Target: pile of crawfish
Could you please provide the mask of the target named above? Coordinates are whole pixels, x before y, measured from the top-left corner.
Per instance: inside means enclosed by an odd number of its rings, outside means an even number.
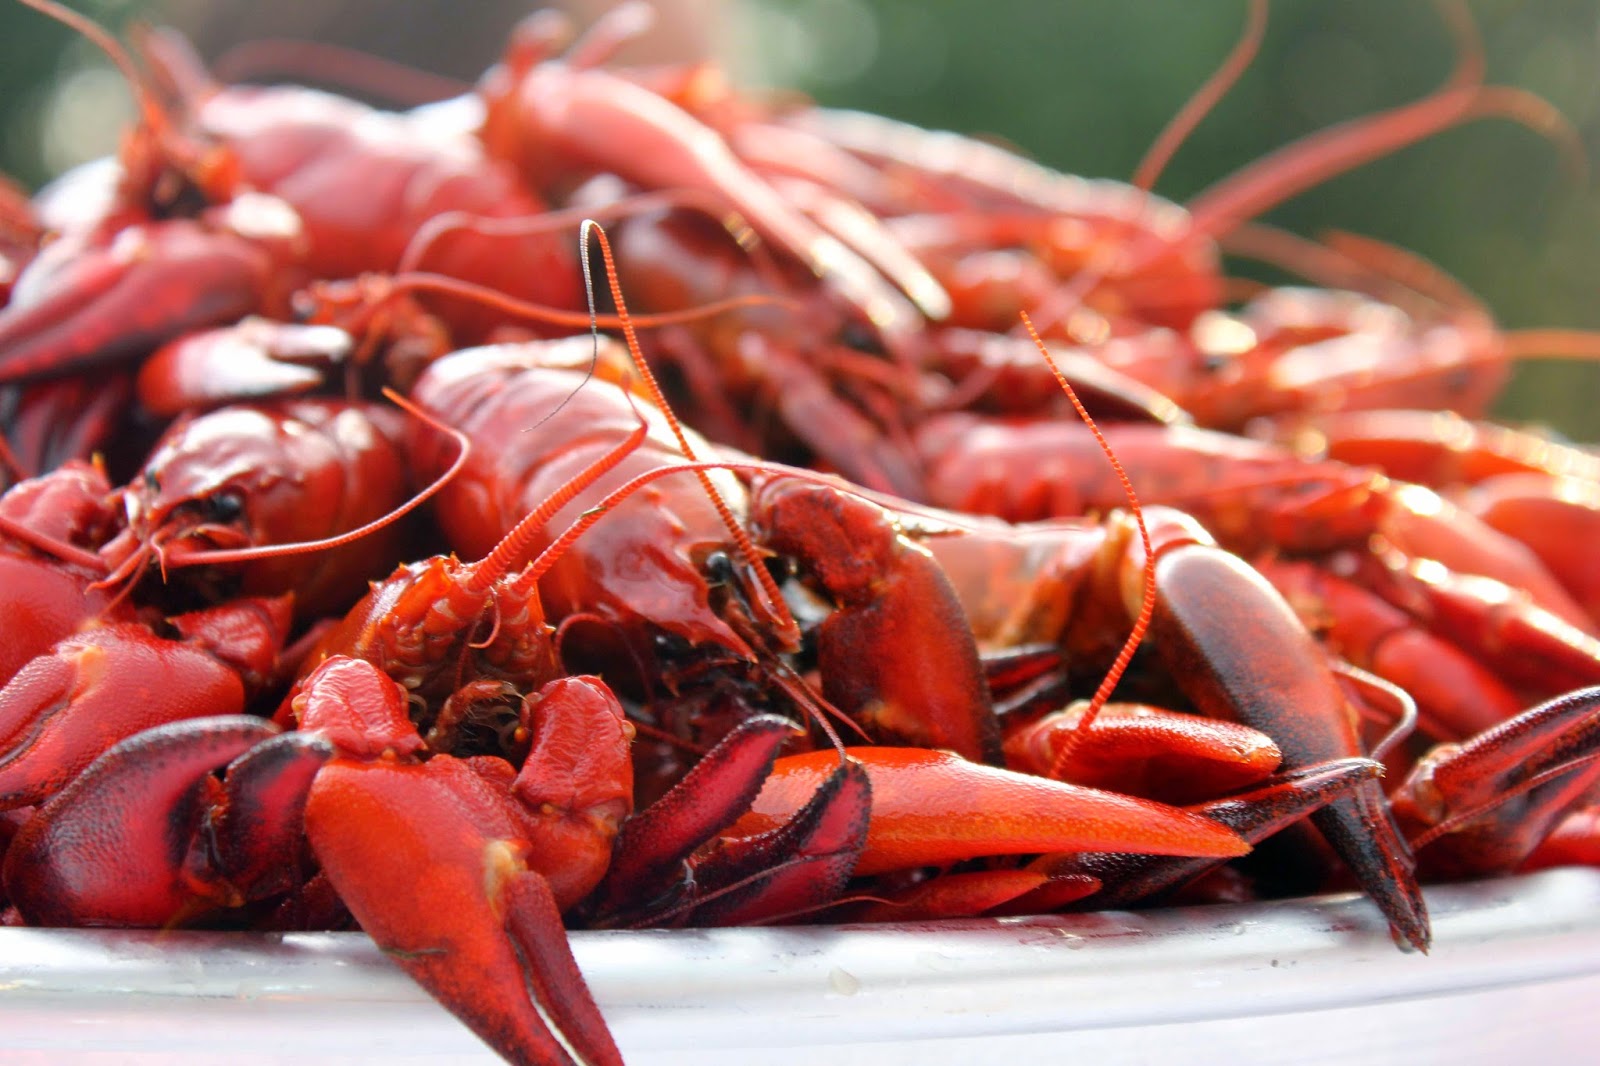
[[[0,505],[0,792],[5,920],[16,925],[364,929],[434,996],[514,1062],[621,1061],[566,943],[566,929],[1005,915],[1361,888],[1410,947],[1430,943],[1422,883],[1594,859],[1600,738],[1600,573],[1584,551],[1600,524],[1600,457],[1481,417],[1519,355],[1586,351],[1586,337],[1505,333],[1462,287],[1409,255],[1353,236],[1316,244],[1251,224],[1270,205],[1363,160],[1485,113],[1547,120],[1541,101],[1483,84],[1480,51],[1462,17],[1458,69],[1432,96],[1308,137],[1178,206],[1148,191],[1197,105],[1130,184],[1072,178],[956,135],[733,93],[711,67],[615,68],[609,57],[648,20],[623,6],[573,42],[562,19],[534,16],[473,92],[401,114],[302,87],[219,85],[175,34],[145,33],[135,59],[99,28],[48,0],[24,0],[95,39],[125,72],[140,111],[116,158],[71,171],[35,196],[0,190],[0,389],[7,488]],[[1287,265],[1320,287],[1258,289],[1238,304],[1222,247]],[[1260,2],[1234,55],[1196,100],[1214,99],[1260,37]]]

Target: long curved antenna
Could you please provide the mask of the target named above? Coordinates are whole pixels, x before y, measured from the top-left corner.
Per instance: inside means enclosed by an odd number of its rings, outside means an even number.
[[[212,73],[224,82],[237,83],[291,78],[333,85],[402,106],[415,106],[447,99],[471,91],[471,84],[356,49],[309,39],[268,38],[248,41],[232,46],[212,63]]]
[[[1457,63],[1443,86],[1424,98],[1383,111],[1354,118],[1308,135],[1266,155],[1200,193],[1188,204],[1195,229],[1207,234],[1218,235],[1332,177],[1467,120],[1481,90],[1484,72],[1484,54],[1476,26],[1463,5],[1454,2],[1441,8],[1457,45]]]
[[[201,549],[168,558],[163,547],[156,550],[164,578],[167,571],[203,565],[220,565],[329,550],[347,545],[398,521],[436,494],[458,474],[470,454],[470,443],[465,434],[438,421],[392,389],[384,388],[383,395],[408,413],[455,440],[458,446],[457,455],[448,468],[423,489],[389,512],[352,530],[316,540],[233,549]]]
[[[528,545],[548,521],[577,495],[615,467],[644,441],[648,432],[648,422],[640,415],[638,426],[602,456],[543,500],[537,507],[518,522],[485,558],[476,564],[468,589],[475,592],[484,591],[502,576],[525,554]],[[539,579],[560,557],[576,537],[551,542],[518,576],[518,585],[533,588]]]
[[[1257,55],[1267,22],[1268,0],[1251,0],[1245,30],[1223,62],[1189,99],[1156,138],[1133,173],[1131,184],[1147,192],[1151,190],[1176,151],[1230,89]]]
[[[161,185],[176,172],[211,199],[220,199],[230,194],[237,174],[232,159],[216,151],[203,149],[179,132],[170,113],[158,99],[150,77],[135,63],[128,51],[111,34],[93,20],[53,0],[21,0],[26,5],[82,34],[106,55],[128,83],[142,121],[135,136],[124,138],[120,155],[125,178],[138,194],[162,199],[171,193]]]
[[[1600,758],[1600,752],[1589,752],[1559,764],[1551,766],[1510,787],[1479,805],[1456,813],[1409,839],[1408,843],[1414,853],[1427,845],[1509,802]]]
[[[604,260],[609,288],[620,318],[626,344],[653,403],[662,411],[685,457],[692,462],[699,459],[679,420],[667,402],[654,375],[643,356],[632,321],[627,311],[608,238],[598,223],[586,219],[580,232],[580,240],[584,250],[582,260],[587,271],[587,247],[590,234],[595,234]],[[708,474],[698,473],[697,477],[757,582],[760,595],[766,602],[756,604],[768,618],[778,626],[780,639],[788,647],[798,646],[800,633],[799,627],[746,532],[713,484]]]
[[[1150,192],[1163,169],[1184,140],[1231,87],[1257,54],[1266,23],[1267,0],[1251,0],[1244,31],[1222,63],[1190,98],[1157,137],[1135,171],[1132,184],[1145,194],[1131,223],[1135,230],[1151,208]],[[1035,313],[1046,326],[1065,321],[1082,304],[1092,290],[1118,269],[1124,269],[1145,251],[1145,245],[1156,244],[1163,252],[1170,246],[1168,241],[1151,238],[1138,241],[1134,248],[1116,247],[1098,249],[1087,264],[1065,286],[1053,293]]]
[[[1155,554],[1137,494],[1119,459],[1095,421],[1080,401],[1070,383],[1058,367],[1025,311],[1021,320],[1078,415],[1088,427],[1110,463],[1122,487],[1137,525],[1144,553],[1141,607],[1131,631],[1072,732],[1057,751],[1051,766],[1051,776],[1059,777],[1072,752],[1083,739],[1128,667],[1134,653],[1150,626],[1155,604]]]
[[[144,123],[160,136],[171,132],[170,118],[155,99],[145,76],[124,47],[103,27],[88,17],[53,0],[20,0],[26,5],[79,33],[103,52],[123,76],[132,92]]]

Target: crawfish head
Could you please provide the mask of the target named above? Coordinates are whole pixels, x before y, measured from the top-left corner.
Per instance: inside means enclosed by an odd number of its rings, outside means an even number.
[[[294,588],[302,618],[316,617],[356,599],[374,564],[390,558],[399,530],[388,525],[356,543],[261,557],[271,547],[323,540],[371,522],[395,508],[407,496],[406,478],[389,412],[374,406],[330,400],[292,400],[226,407],[175,425],[163,438],[140,473],[118,493],[128,526],[103,549],[115,581],[134,578],[156,561],[164,578],[186,570],[180,594],[214,600],[235,592],[271,595]],[[262,549],[247,560],[228,561],[219,554],[242,549]]]

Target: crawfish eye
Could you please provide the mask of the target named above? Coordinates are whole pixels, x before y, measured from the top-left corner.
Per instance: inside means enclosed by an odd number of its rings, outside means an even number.
[[[209,522],[224,524],[237,520],[244,513],[244,503],[241,494],[231,491],[214,494],[204,499],[201,506],[205,519]]]
[[[852,321],[846,321],[838,331],[839,344],[860,351],[885,355],[880,337],[866,325]]]
[[[734,581],[736,574],[732,560],[726,551],[713,551],[707,555],[704,561],[704,568],[707,579],[710,583],[720,585],[730,584]]]

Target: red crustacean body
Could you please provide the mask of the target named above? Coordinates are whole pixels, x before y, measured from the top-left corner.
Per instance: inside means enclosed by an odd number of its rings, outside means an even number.
[[[290,631],[291,597],[248,598],[170,616],[140,607],[101,583],[107,570],[96,553],[120,526],[120,516],[102,468],[71,462],[52,473],[18,483],[0,499],[0,575],[4,576],[5,633],[0,642],[0,806],[11,809],[36,803],[55,793],[108,747],[151,726],[203,715],[240,713],[280,676],[280,652]]]
[[[152,621],[96,619],[28,660],[0,689],[0,804],[9,809],[40,802],[58,792],[112,745],[152,727],[190,718],[242,713],[274,683],[281,671],[280,654],[289,632],[290,598],[253,598]]]
[[[1173,686],[1205,716],[1232,720],[1267,734],[1282,752],[1284,769],[1293,771],[1364,754],[1354,706],[1341,687],[1329,659],[1270,584],[1240,558],[1222,550],[1192,517],[1161,507],[1144,509],[1153,557],[1149,640]],[[1039,523],[1019,526],[955,520],[924,541],[952,579],[981,645],[989,652],[1044,646],[1058,648],[1068,671],[1102,670],[1141,610],[1146,594],[1139,580],[1148,557],[1126,514],[1114,513],[1100,523]],[[1370,780],[1312,816],[1401,935],[1420,948],[1429,940],[1426,912],[1400,835],[1384,811],[1381,790]],[[1051,768],[1065,764],[1068,753],[1058,749]]]
[[[144,78],[104,35],[63,14],[123,63],[142,113],[117,158],[72,173],[32,204],[0,184],[0,420],[16,444],[0,460],[0,835],[8,924],[360,928],[498,1053],[517,1063],[620,1062],[621,1055],[566,943],[567,929],[1035,914],[1157,901],[1210,873],[1242,890],[1256,873],[1318,890],[1360,883],[1404,943],[1426,949],[1432,933],[1420,884],[1593,855],[1599,586],[1578,545],[1600,511],[1595,457],[1477,419],[1522,354],[1584,349],[1577,336],[1503,331],[1465,289],[1401,252],[1347,236],[1316,246],[1245,223],[1313,182],[1476,115],[1549,118],[1519,93],[1487,88],[1469,31],[1452,78],[1432,96],[1308,137],[1179,206],[1150,192],[1175,139],[1165,134],[1131,183],[1071,178],[968,138],[731,90],[709,66],[635,70],[610,63],[642,12],[625,4],[563,52],[561,18],[530,18],[474,91],[442,108],[391,114],[308,88],[217,85],[176,36],[143,39]],[[1352,291],[1279,287],[1236,300],[1222,247]],[[596,233],[612,291],[592,323],[625,334],[527,341],[557,322],[575,326]],[[1196,101],[1212,101],[1258,40],[1266,5],[1256,2],[1241,46]],[[1266,838],[1303,820],[1301,840],[1220,871]],[[427,496],[429,521],[394,523]]]
[[[320,541],[370,524],[401,506],[412,494],[401,445],[401,413],[375,404],[337,400],[302,399],[227,407],[175,424],[158,443],[137,475],[116,496],[127,525],[101,549],[110,567],[122,571],[159,561],[164,595],[172,595],[176,585],[204,598],[218,599],[216,589],[256,596],[293,591],[301,618],[319,619],[349,603],[398,551],[404,527],[391,524],[349,544],[318,551],[271,555],[238,563],[205,565],[221,551]]]
[[[420,230],[445,215],[481,220],[537,216],[545,206],[506,166],[488,159],[472,134],[401,114],[379,112],[342,98],[299,88],[226,88],[214,86],[173,37],[157,37],[154,58],[185,97],[176,117],[147,108],[143,127],[125,142],[117,192],[98,212],[93,208],[19,275],[11,303],[0,311],[0,382],[63,374],[89,362],[136,358],[188,330],[229,323],[253,311],[286,318],[291,294],[307,281],[395,273]],[[489,238],[445,227],[416,251],[413,266],[467,280],[541,304],[576,307],[582,281],[571,246],[548,235],[528,234]],[[491,327],[475,305],[451,303],[469,337]],[[185,211],[152,198],[174,196],[173,187],[197,198],[202,207]]]
[[[636,690],[658,686],[671,696],[709,682],[713,694],[761,703],[782,692],[770,679],[772,657],[798,650],[798,631],[783,629],[757,576],[750,573],[724,518],[693,478],[678,474],[615,504],[616,515],[584,534],[546,574],[544,602],[565,633],[593,633],[572,647],[610,648],[604,664]],[[537,499],[545,499],[594,455],[611,448],[643,417],[650,430],[639,447],[556,514],[535,549],[627,479],[667,471],[685,459],[660,410],[610,381],[606,358],[592,379],[569,367],[574,356],[587,360],[592,342],[573,340],[560,345],[508,346],[459,353],[435,364],[417,385],[414,397],[432,416],[465,432],[473,449],[461,476],[444,490],[443,525],[464,552],[500,534]],[[890,603],[920,604],[925,625],[950,637],[950,646],[925,676],[936,679],[904,710],[879,715],[880,726],[901,712],[929,724],[946,745],[973,759],[998,759],[998,738],[971,638],[942,577],[895,531],[886,514],[863,501],[842,504],[838,492],[818,485],[813,495],[776,477],[750,492],[727,475],[718,485],[735,523],[747,524],[759,551],[791,560],[844,609],[859,579],[828,571],[832,557],[853,541],[872,586],[836,618],[855,617],[850,610],[891,611]],[[890,675],[868,659],[846,667],[846,656],[836,666],[871,678],[848,705],[902,707]],[[715,742],[729,726],[716,715],[700,725],[693,718],[673,724],[695,746]],[[824,650],[823,690],[832,700],[842,679]],[[692,452],[712,456],[713,446],[690,436]],[[894,629],[860,637],[884,643]],[[438,465],[422,457],[421,470]]]
[[[412,115],[373,110],[345,99],[294,87],[230,87],[211,90],[193,107],[196,135],[225,147],[235,159],[242,187],[277,196],[292,207],[304,231],[303,269],[312,278],[335,279],[396,272],[412,250],[411,267],[474,283],[537,304],[563,308],[581,307],[582,281],[571,242],[555,232],[489,236],[442,227],[423,247],[412,249],[418,234],[432,222],[452,215],[481,220],[531,218],[547,209],[507,166],[488,157],[471,134],[451,132]],[[467,340],[485,333],[484,314],[471,304],[450,303],[453,318]]]
[[[119,514],[109,503],[111,485],[102,466],[72,460],[48,474],[19,482],[0,496],[0,574],[6,624],[0,634],[0,683],[6,682],[30,660],[89,621],[112,611],[111,618],[125,617],[124,611],[114,610],[114,594],[91,587],[104,572],[93,555],[67,560],[47,549],[58,542],[92,554],[118,529]],[[24,537],[38,537],[42,546]]]
[[[640,396],[631,407],[617,383],[626,371],[615,346],[603,346],[593,379],[584,380],[596,344],[589,338],[488,347],[455,354],[433,365],[413,390],[413,399],[434,418],[465,433],[471,443],[466,466],[445,490],[438,509],[441,526],[457,552],[480,556],[501,539],[530,509],[645,421],[651,432],[583,497],[564,506],[528,550],[536,553],[591,503],[639,473],[685,460],[659,412]],[[727,532],[710,501],[690,478],[687,492],[652,486],[618,505],[621,519],[597,524],[554,564],[543,582],[545,604],[553,618],[592,614],[626,629],[646,604],[662,628],[692,647],[715,645],[739,657],[748,653],[745,643],[709,606],[710,591],[700,573],[708,555],[726,544]],[[413,450],[419,470],[438,470],[449,457],[434,434],[418,433]],[[739,511],[744,491],[732,475],[712,473],[721,491]],[[637,654],[650,654],[642,642],[631,649]],[[710,456],[712,447],[701,439],[699,446]]]
[[[292,631],[296,591],[306,594],[304,610],[312,619],[356,593],[371,570],[371,560],[339,550],[290,554],[287,568],[267,557],[286,543],[327,542],[362,526],[380,528],[410,495],[390,411],[344,401],[292,401],[263,407],[226,409],[176,426],[130,486],[112,491],[101,467],[75,463],[13,487],[0,504],[8,537],[4,560],[12,609],[0,684],[0,801],[13,808],[47,799],[109,747],[143,730],[187,719],[260,710],[289,673],[283,651]],[[392,532],[373,540],[386,555],[395,551]],[[224,561],[245,565],[241,572],[195,565]],[[153,560],[163,563],[140,582],[141,568]],[[176,580],[192,566],[196,582]]]
[[[997,758],[992,724],[949,733],[955,722],[990,719],[986,699],[978,695],[963,712],[944,717],[933,713],[937,703],[961,691],[956,679],[977,676],[970,624],[957,607],[943,577],[929,583],[913,576],[928,552],[905,539],[890,512],[869,508],[892,541],[906,542],[881,559],[861,519],[867,504],[821,485],[792,484],[780,474],[756,474],[748,521],[755,544],[795,560],[798,578],[832,602],[835,610],[816,630],[816,653],[824,697],[844,710],[862,709],[856,720],[871,737],[962,749],[974,758]],[[622,388],[603,388],[605,373],[586,379],[582,385],[613,408],[610,434],[578,389],[539,424],[553,431],[570,409],[575,430],[550,436],[556,447],[533,440],[510,441],[499,426],[526,426],[535,415],[534,402],[551,403],[523,380],[550,374],[535,352],[503,348],[464,353],[436,363],[418,384],[417,397],[436,418],[458,424],[489,458],[449,488],[468,504],[459,513],[477,521],[498,516],[500,524],[526,506],[529,490],[509,495],[506,486],[536,485],[545,468],[559,469],[572,440],[588,438],[587,449],[615,444],[624,418],[638,419]],[[897,621],[897,611],[922,608],[923,648],[946,632],[953,634],[951,651],[932,653],[920,671],[936,681],[918,688],[876,665],[876,654],[860,655],[876,639],[890,656],[914,628]],[[1383,856],[1370,859],[1374,880],[1387,883],[1386,905],[1409,939],[1426,942],[1426,924],[1391,829],[1391,845],[1377,845]],[[599,620],[606,631],[657,633],[678,617],[669,613],[658,623],[647,614],[625,616],[586,605],[576,620]],[[1337,742],[1313,743],[1296,755],[1302,764],[1359,754],[1353,734]],[[628,566],[635,575],[656,548],[609,549],[609,560],[641,560]],[[1372,813],[1375,791],[1362,800],[1364,812],[1337,823],[1348,836],[1361,836],[1352,826]],[[679,562],[685,583],[696,592],[705,586],[705,572]],[[1339,720],[1344,703],[1332,691],[1320,693],[1327,718]],[[852,539],[832,541],[826,532],[835,521],[856,531]],[[733,620],[749,631],[750,615],[723,610],[718,622]],[[577,497],[569,506],[576,513],[595,504],[594,497]],[[606,563],[585,572],[585,581],[597,586]],[[663,455],[698,447],[659,442]],[[1196,659],[1216,650],[1213,639],[1201,639]],[[707,610],[707,598],[685,600],[699,613]],[[774,645],[744,641],[770,656]],[[634,641],[648,655],[656,639]],[[1186,662],[1179,674],[1195,674],[1196,662]],[[587,592],[588,604],[603,603],[600,593]],[[973,666],[964,673],[950,668],[964,660]],[[817,544],[840,548],[815,555]],[[619,523],[620,537],[632,534],[629,525]],[[626,471],[621,467],[607,476],[619,479]],[[1281,708],[1271,724],[1283,726]],[[1247,698],[1244,692],[1230,692],[1227,698]],[[931,674],[935,662],[945,673]]]
[[[370,847],[384,842],[391,863],[431,844],[441,886],[455,877],[454,907],[426,906],[450,938],[451,950],[407,968],[502,1051],[529,1061],[547,1061],[562,1042],[576,1040],[585,1061],[619,1060],[566,948],[558,910],[588,894],[606,870],[617,825],[632,805],[627,723],[620,706],[599,681],[563,678],[532,580],[509,571],[514,545],[472,565],[440,557],[403,567],[371,592],[318,642],[280,713],[297,731],[277,738],[264,722],[213,717],[154,729],[111,749],[37,812],[7,856],[6,877],[12,898],[27,921],[156,925],[301,889],[296,870],[301,816],[325,877],[371,934],[398,948],[424,932],[426,915],[400,902]],[[98,837],[145,847],[161,825],[176,844],[131,867],[108,870],[104,848],[75,849],[106,795],[139,794]],[[276,830],[240,840],[228,828],[251,818]],[[406,710],[418,702],[427,745]],[[221,784],[209,771],[229,764]],[[484,882],[486,862],[497,877]]]

